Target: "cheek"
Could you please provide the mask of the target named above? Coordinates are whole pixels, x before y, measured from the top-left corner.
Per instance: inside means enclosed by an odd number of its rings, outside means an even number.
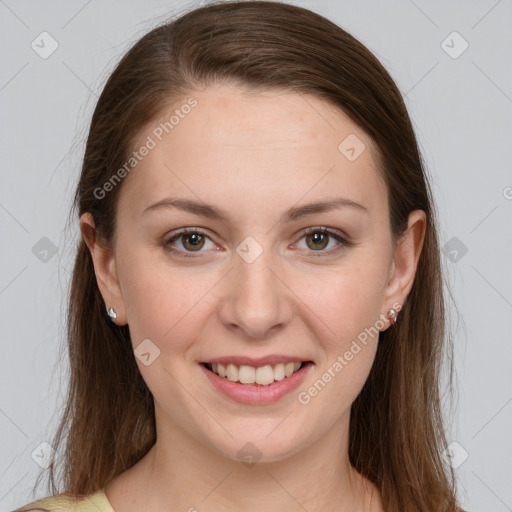
[[[204,310],[208,302],[208,291],[212,289],[218,276],[206,271],[200,273],[197,268],[179,269],[167,264],[164,259],[155,256],[152,250],[142,250],[130,253],[130,257],[120,262],[120,280],[123,284],[123,293],[132,342],[135,348],[142,340],[149,339],[162,349],[162,356],[169,352],[173,353],[182,352],[196,339],[200,338],[201,323],[200,318],[206,314]]]
[[[133,344],[136,346],[142,340],[148,338],[152,340],[158,338],[159,334],[171,320],[169,313],[174,311],[178,304],[175,300],[176,291],[169,283],[166,273],[163,273],[161,268],[155,267],[147,252],[142,249],[132,250],[137,244],[133,243],[119,246],[118,277],[121,285],[125,308]],[[165,311],[169,312],[163,315]],[[128,249],[130,245],[132,249]]]
[[[317,278],[309,278],[301,284],[296,294],[304,301],[303,318],[307,317],[305,311],[309,309],[310,329],[315,332],[320,348],[321,366],[318,370],[320,375],[325,377],[324,381],[338,383],[329,386],[334,394],[344,403],[350,403],[357,395],[365,382],[374,360],[378,341],[379,330],[384,326],[380,317],[384,292],[385,270],[382,264],[368,252],[367,257],[361,252],[357,258],[358,264],[352,263],[347,259],[346,264],[326,273],[318,273]]]
[[[315,276],[297,281],[297,294],[323,324],[328,344],[338,349],[351,339],[368,328],[374,326],[380,317],[384,291],[384,269],[370,261],[364,261],[364,258],[358,258],[358,264],[346,264],[328,272],[322,271]]]
[[[336,275],[332,275],[325,281],[322,293],[306,295],[306,287],[302,288],[305,303],[314,314],[310,313],[311,329],[315,334],[320,356],[315,369],[315,379],[299,390],[297,398],[304,407],[304,422],[321,414],[326,425],[334,423],[339,417],[347,412],[365,384],[374,361],[379,339],[379,317],[382,301],[381,291],[369,276],[377,278],[379,273],[365,272],[352,266],[344,271],[337,270]]]

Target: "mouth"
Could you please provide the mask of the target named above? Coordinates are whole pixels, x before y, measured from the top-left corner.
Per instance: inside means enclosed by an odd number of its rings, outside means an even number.
[[[232,363],[201,363],[206,369],[220,377],[234,383],[256,386],[269,386],[277,382],[284,381],[307,366],[313,365],[313,361],[296,361],[294,362],[284,362],[273,364],[269,364],[257,367],[246,365],[240,365]]]

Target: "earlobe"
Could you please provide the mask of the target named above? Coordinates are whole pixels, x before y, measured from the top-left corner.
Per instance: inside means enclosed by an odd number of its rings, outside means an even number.
[[[388,282],[385,295],[385,301],[383,305],[386,317],[390,308],[394,309],[399,317],[398,313],[401,306],[405,301],[412,287],[423,245],[425,236],[426,224],[426,213],[422,210],[415,210],[409,214],[408,226],[404,234],[397,243],[394,253],[391,276]],[[394,307],[398,304],[400,307]]]
[[[127,323],[123,298],[117,275],[117,270],[115,257],[111,250],[103,246],[98,239],[95,226],[94,219],[90,213],[86,212],[80,218],[80,228],[83,239],[87,246],[91,255],[93,262],[97,284],[106,306],[105,314],[110,308],[114,308],[116,315],[115,322],[112,320],[116,325],[124,325]]]

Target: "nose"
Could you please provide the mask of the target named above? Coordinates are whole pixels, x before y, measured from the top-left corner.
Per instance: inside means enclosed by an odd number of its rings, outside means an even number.
[[[229,272],[224,281],[223,297],[219,305],[219,312],[220,320],[226,328],[236,331],[238,336],[255,339],[265,339],[289,323],[293,313],[292,299],[293,295],[287,286],[285,277],[282,270],[271,257],[270,251],[265,251],[253,262],[249,263],[236,254],[234,258],[234,268]]]

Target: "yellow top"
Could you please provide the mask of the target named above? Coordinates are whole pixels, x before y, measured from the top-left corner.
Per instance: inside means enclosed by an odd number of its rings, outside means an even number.
[[[103,490],[97,492],[76,500],[64,493],[59,494],[52,496],[46,497],[28,504],[13,512],[43,511],[60,512],[114,512]]]

